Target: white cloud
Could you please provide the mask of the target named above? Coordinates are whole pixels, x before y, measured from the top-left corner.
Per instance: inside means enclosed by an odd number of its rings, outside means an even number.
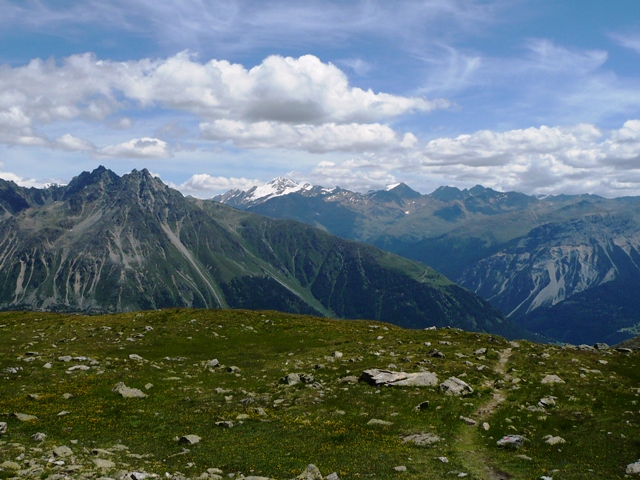
[[[322,153],[332,151],[363,151],[410,148],[416,143],[417,139],[411,134],[400,135],[387,126],[378,124],[354,124],[338,125],[334,123],[330,123],[317,126],[313,125],[291,125],[273,122],[244,123],[239,121],[223,120],[218,120],[212,123],[201,123],[200,128],[202,133],[205,138],[222,141],[228,140],[241,147],[248,148],[283,148],[308,151],[314,153]]]
[[[232,189],[246,190],[255,185],[262,185],[264,182],[254,179],[218,176],[216,177],[206,174],[195,174],[182,184],[173,186],[183,193],[202,198],[208,198],[217,194],[225,192]]]
[[[636,34],[625,35],[619,34],[611,34],[610,37],[623,47],[628,48],[637,52],[640,53],[640,35]]]
[[[88,141],[70,134],[65,134],[55,140],[55,146],[64,150],[70,151],[74,151],[95,152],[97,147],[92,143]]]
[[[59,184],[62,182],[56,181],[50,181],[46,182],[37,180],[33,178],[23,177],[20,176],[11,172],[0,171],[0,179],[13,182],[20,186],[28,188],[34,187],[37,188],[43,188],[53,183]]]
[[[170,151],[167,143],[159,139],[153,138],[145,137],[140,139],[134,139],[120,144],[107,146],[102,148],[97,152],[99,156],[112,157],[139,158],[161,158],[170,156]]]

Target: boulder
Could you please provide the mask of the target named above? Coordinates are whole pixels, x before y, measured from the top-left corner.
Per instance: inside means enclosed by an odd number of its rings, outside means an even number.
[[[546,375],[541,381],[542,384],[544,384],[565,383],[561,378],[556,375]]]
[[[525,439],[519,435],[507,435],[496,442],[499,447],[512,448],[518,448],[522,447]]]
[[[455,377],[451,377],[442,383],[441,383],[439,387],[441,391],[448,395],[453,395],[458,396],[471,393],[473,392],[473,389],[465,382]]]
[[[145,398],[147,395],[139,389],[127,387],[124,382],[120,382],[115,385],[112,391],[119,394],[124,398]]]
[[[632,463],[627,465],[625,474],[630,475],[640,474],[640,460],[636,461],[638,462]]]

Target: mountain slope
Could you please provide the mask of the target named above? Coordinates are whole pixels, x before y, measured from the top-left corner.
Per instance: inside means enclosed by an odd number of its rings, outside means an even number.
[[[511,336],[522,335],[522,331],[504,319],[497,310],[428,267],[366,245],[343,240],[296,222],[274,220],[237,210],[216,202],[187,199],[144,170],[120,177],[108,170],[101,168],[81,174],[48,201],[23,209],[0,222],[0,307],[7,309],[25,308],[32,309],[103,311],[124,311],[182,306],[202,308],[259,308],[351,318],[379,319],[414,328],[449,324],[472,330],[488,331]]]

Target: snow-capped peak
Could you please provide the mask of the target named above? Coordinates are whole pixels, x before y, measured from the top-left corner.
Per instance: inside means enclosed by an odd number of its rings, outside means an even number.
[[[295,181],[284,177],[278,177],[264,185],[255,187],[248,192],[247,200],[253,201],[281,196],[300,191],[308,190],[314,187],[308,183],[301,184]]]

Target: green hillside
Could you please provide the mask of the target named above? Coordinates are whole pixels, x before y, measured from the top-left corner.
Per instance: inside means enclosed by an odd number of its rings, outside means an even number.
[[[626,466],[640,458],[638,438],[638,352],[562,348],[451,329],[409,330],[373,321],[341,321],[267,311],[172,309],[98,316],[21,312],[0,313],[0,421],[8,424],[0,439],[0,478],[118,478],[130,472],[145,472],[168,478],[226,478],[229,474],[287,479],[300,475],[309,463],[316,465],[324,477],[335,471],[339,478],[458,478],[481,479],[549,477],[567,479],[624,478]],[[435,386],[373,386],[358,379],[363,371],[376,368],[402,372],[431,372],[438,377]],[[455,376],[473,388],[464,396],[446,395],[438,385]],[[496,443],[506,435],[522,435],[525,439],[520,449],[500,448]],[[144,393],[146,398],[125,398],[112,389],[121,382]],[[198,444],[181,443],[175,439],[189,435],[201,437]],[[282,377],[298,373],[301,382],[285,386]],[[546,375],[557,375],[565,383],[541,384]],[[47,435],[41,442],[32,437],[38,432]],[[422,446],[411,442],[422,438]]]

